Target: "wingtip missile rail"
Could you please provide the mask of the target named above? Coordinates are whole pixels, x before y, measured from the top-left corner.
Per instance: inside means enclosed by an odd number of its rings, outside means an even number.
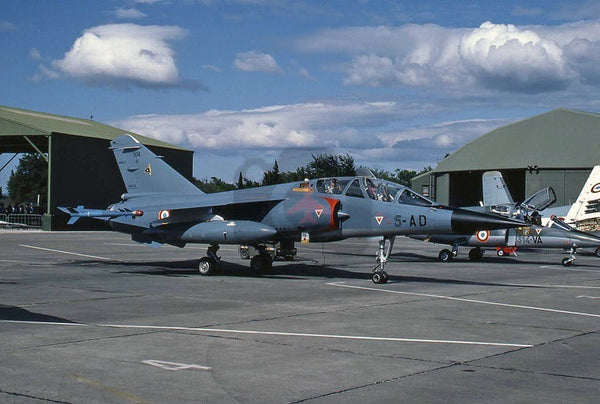
[[[82,206],[75,207],[77,208],[67,207],[59,207],[57,208],[71,217],[67,223],[70,225],[75,223],[81,218],[94,218],[104,220],[109,220],[112,218],[128,216],[133,218],[143,216],[143,210],[137,210],[132,211],[128,210],[107,210],[87,209]]]

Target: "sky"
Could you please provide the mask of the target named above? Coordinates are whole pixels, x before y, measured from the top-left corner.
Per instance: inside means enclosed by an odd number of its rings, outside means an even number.
[[[334,0],[110,0],[104,1],[0,0],[0,105],[81,118],[88,118],[194,150],[194,176],[236,182],[239,174],[256,180],[277,161],[281,170],[291,170],[310,161],[312,153],[351,153],[357,165],[391,171],[436,166],[446,155],[495,128],[559,108],[600,113],[600,2],[587,0],[559,2],[517,0],[438,1]],[[0,186],[6,183],[12,165],[0,173]],[[13,156],[1,154],[0,167]],[[510,153],[511,144],[506,149],[492,152]]]

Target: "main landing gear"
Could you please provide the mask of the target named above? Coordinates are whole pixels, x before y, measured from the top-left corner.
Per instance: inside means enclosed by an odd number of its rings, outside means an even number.
[[[211,244],[207,250],[206,256],[201,258],[199,262],[198,270],[201,275],[212,275],[220,269],[221,263],[220,258],[217,254],[217,252],[220,248],[218,244]]]
[[[395,236],[384,236],[382,240],[379,241],[379,248],[376,257],[377,264],[372,270],[372,281],[377,284],[382,284],[387,283],[388,278],[388,274],[384,271],[387,260],[392,250],[395,239]]]
[[[458,254],[458,250],[459,242],[457,241],[453,243],[452,250],[444,249],[439,252],[438,257],[441,262],[447,262],[451,260],[457,256]]]
[[[206,276],[215,274],[221,267],[221,260],[217,253],[220,248],[218,244],[211,244],[207,250],[206,256],[201,258],[199,262],[198,269],[199,273]],[[272,268],[273,259],[265,245],[257,245],[253,247],[258,251],[258,255],[253,256],[250,262],[250,266],[253,271],[257,273],[270,272]]]
[[[445,249],[441,250],[438,256],[439,260],[443,262],[447,262],[455,258],[458,254],[458,245],[454,245],[452,250]],[[484,252],[481,247],[475,247],[471,249],[470,248],[468,256],[471,261],[479,261],[482,257]]]
[[[563,258],[562,263],[563,266],[567,267],[571,266],[576,259],[576,249],[577,248],[573,247],[567,252],[569,253],[569,257],[567,257]]]

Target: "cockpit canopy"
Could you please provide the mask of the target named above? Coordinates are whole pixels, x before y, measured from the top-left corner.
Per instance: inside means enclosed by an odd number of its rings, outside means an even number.
[[[384,202],[394,202],[413,205],[424,206],[433,206],[434,202],[410,189],[408,187],[389,181],[375,178],[363,177],[330,177],[316,180],[315,185],[316,192],[325,194],[344,195],[351,197],[362,198],[369,198],[373,200]]]
[[[575,230],[573,227],[566,223],[565,222],[554,215],[552,215],[548,224],[548,227],[558,228],[559,229],[567,231],[571,231]]]

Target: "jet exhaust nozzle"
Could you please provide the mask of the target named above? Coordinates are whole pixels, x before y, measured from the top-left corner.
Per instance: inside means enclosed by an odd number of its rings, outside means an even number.
[[[471,234],[481,230],[489,230],[504,229],[528,226],[527,223],[512,219],[486,214],[460,209],[456,209],[452,211],[451,220],[451,227],[453,232],[457,234]]]

